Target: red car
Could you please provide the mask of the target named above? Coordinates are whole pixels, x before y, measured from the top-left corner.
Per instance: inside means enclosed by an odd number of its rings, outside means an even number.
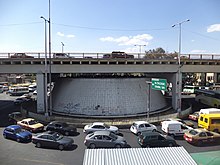
[[[194,113],[189,115],[188,118],[194,121],[198,121],[199,116],[199,112],[197,111],[198,112],[194,112]]]

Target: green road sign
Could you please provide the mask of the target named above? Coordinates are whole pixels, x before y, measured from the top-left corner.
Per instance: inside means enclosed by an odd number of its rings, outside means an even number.
[[[165,79],[161,79],[153,78],[151,79],[152,83],[152,89],[157,90],[162,90],[166,91],[167,89],[167,80]]]

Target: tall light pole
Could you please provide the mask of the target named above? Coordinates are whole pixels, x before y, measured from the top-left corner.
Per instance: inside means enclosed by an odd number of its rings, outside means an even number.
[[[139,51],[140,55],[139,53],[138,58],[139,58],[142,52],[142,49],[141,48],[147,45],[143,44],[145,45],[137,44],[133,45],[136,46],[140,47],[139,48]]]
[[[48,20],[49,26],[49,92],[50,90],[49,94],[50,92],[49,98],[50,102],[49,100],[49,110],[51,116],[52,114],[52,91],[51,93],[52,88],[51,85],[52,85],[51,70],[51,26],[50,11],[50,0],[49,1],[49,22]]]
[[[62,54],[64,50],[64,44],[65,43],[61,42],[62,48]]]
[[[48,71],[46,70],[48,70],[47,65],[47,24],[48,20],[42,16],[39,18],[42,18],[45,22],[45,75],[44,86],[44,90],[45,104],[45,116],[48,116],[48,105],[47,90],[47,75]]]
[[[188,19],[186,20],[185,20],[176,24],[172,25],[172,27],[179,26],[179,43],[178,48],[179,46],[178,59],[178,79],[177,83],[178,91],[178,95],[177,93],[178,97],[177,97],[178,99],[177,112],[180,113],[181,111],[181,99],[182,83],[182,78],[181,67],[181,63],[180,59],[181,55],[181,36],[182,38],[181,33],[181,27],[183,23],[191,21]]]

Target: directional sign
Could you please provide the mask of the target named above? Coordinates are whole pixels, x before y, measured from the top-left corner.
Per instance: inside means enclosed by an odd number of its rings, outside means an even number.
[[[152,83],[152,89],[157,90],[162,90],[166,91],[167,89],[167,80],[165,79],[161,79],[153,78],[151,79]]]

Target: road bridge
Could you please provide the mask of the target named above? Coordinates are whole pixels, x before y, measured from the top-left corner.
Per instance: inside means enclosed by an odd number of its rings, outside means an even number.
[[[69,53],[70,58],[47,58],[47,74],[48,70],[52,75],[56,74],[65,73],[128,73],[145,73],[147,78],[162,78],[166,79],[173,84],[172,96],[173,96],[172,104],[175,110],[178,106],[178,89],[182,89],[179,85],[178,78],[178,70],[180,66],[181,73],[218,73],[220,69],[220,60],[219,55],[187,55],[181,56],[181,66],[178,65],[178,60],[173,58],[144,58],[137,54],[134,58],[123,59],[119,58],[109,59],[111,58],[102,58],[103,54],[99,53],[95,54],[73,54]],[[45,72],[45,57],[40,53],[36,53],[32,55],[35,58],[10,58],[11,54],[10,53],[3,56],[0,53],[0,73],[33,73],[37,75],[37,84],[38,98],[37,102],[38,106],[38,111],[43,113],[45,104],[44,86]]]

